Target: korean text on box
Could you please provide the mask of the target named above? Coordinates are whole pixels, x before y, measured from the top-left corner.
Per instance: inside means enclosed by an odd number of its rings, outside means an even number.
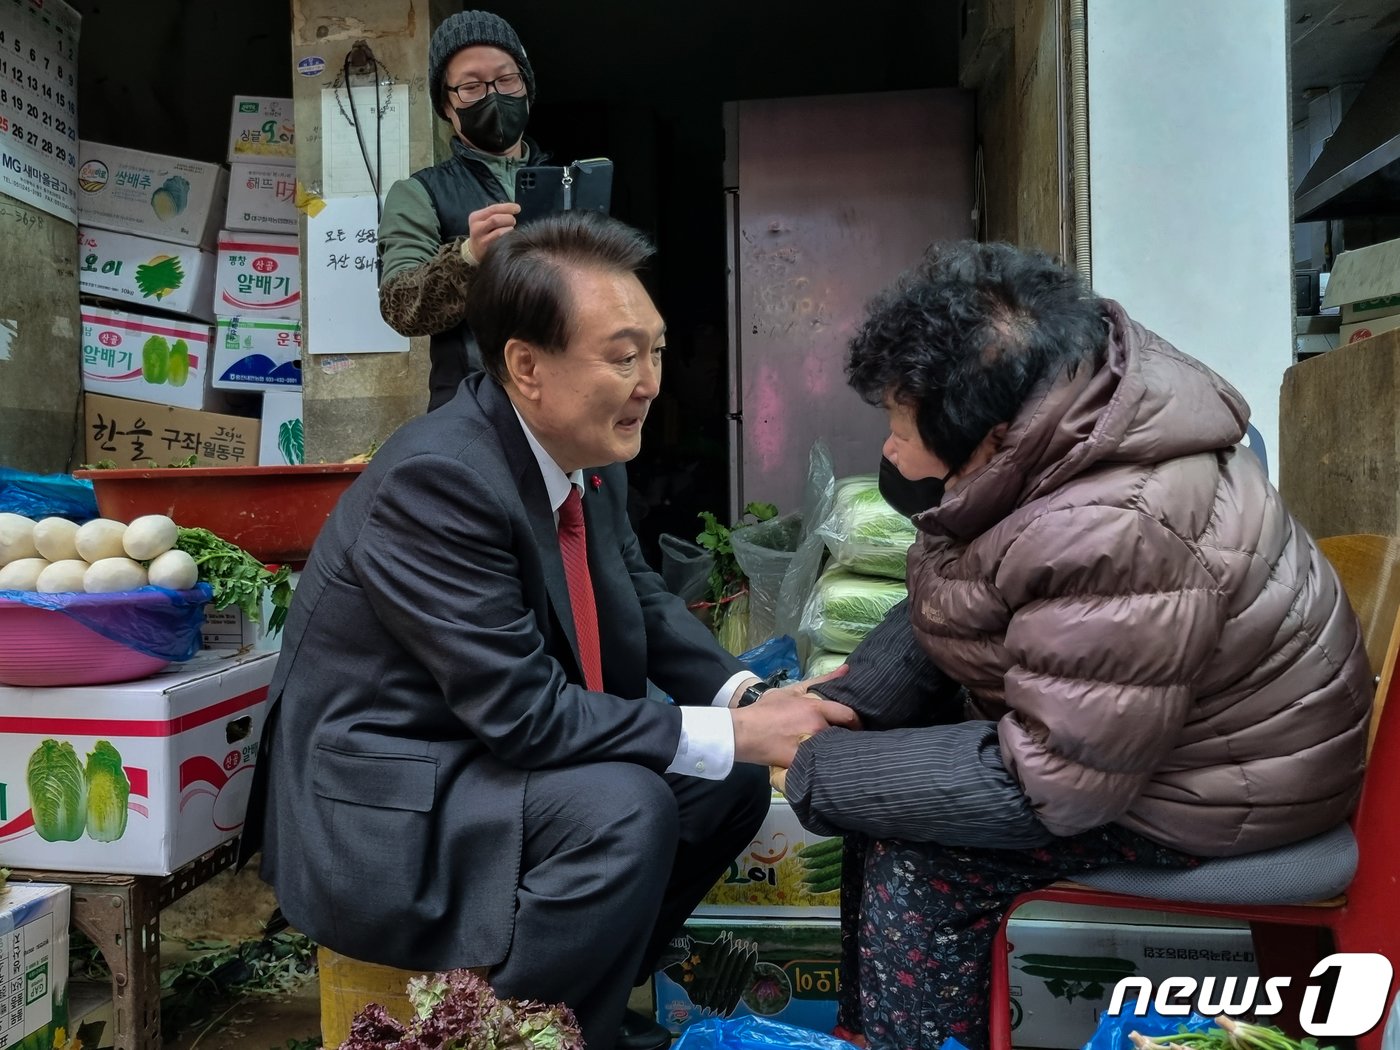
[[[216,311],[221,315],[251,315],[299,320],[301,315],[301,281],[298,238],[223,231],[219,237],[218,263],[214,298]]]
[[[57,1032],[66,1019],[71,888],[65,884],[24,883],[8,883],[8,891],[0,899],[0,1050],[54,1050]],[[0,803],[0,821],[5,807]]]
[[[86,463],[113,462],[119,468],[164,467],[188,461],[193,455],[201,466],[255,466],[259,446],[260,424],[256,419],[192,410],[89,393],[85,397]]]

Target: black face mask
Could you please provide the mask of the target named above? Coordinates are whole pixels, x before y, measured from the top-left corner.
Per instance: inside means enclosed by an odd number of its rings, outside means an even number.
[[[491,91],[483,99],[469,107],[454,107],[460,124],[461,134],[473,145],[486,152],[499,154],[513,147],[520,139],[528,122],[529,108],[526,95],[511,96]]]
[[[937,506],[943,499],[946,477],[933,477],[911,481],[905,478],[894,464],[882,455],[878,477],[879,492],[886,502],[901,514],[911,517]]]

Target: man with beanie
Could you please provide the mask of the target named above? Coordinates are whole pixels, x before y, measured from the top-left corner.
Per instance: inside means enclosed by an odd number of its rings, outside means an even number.
[[[535,74],[516,33],[504,19],[487,11],[463,11],[449,17],[434,30],[429,46],[429,90],[435,113],[452,125],[451,158],[392,184],[385,201],[377,240],[381,267],[379,291],[382,317],[395,331],[408,336],[431,336],[430,411],[451,400],[462,378],[481,367],[475,338],[465,322],[466,294],[472,272],[492,243],[515,226],[514,181],[516,169],[548,159],[523,135],[535,94]]]

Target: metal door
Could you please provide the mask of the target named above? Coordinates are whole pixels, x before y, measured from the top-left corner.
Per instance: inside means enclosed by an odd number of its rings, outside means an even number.
[[[871,297],[916,261],[932,241],[972,236],[973,98],[956,89],[738,102],[727,107],[731,353],[731,512],[752,500],[775,502],[783,512],[800,508],[809,448],[820,437],[832,448],[837,475],[875,471],[887,429],[883,411],[866,405],[847,385],[844,372],[848,344]]]

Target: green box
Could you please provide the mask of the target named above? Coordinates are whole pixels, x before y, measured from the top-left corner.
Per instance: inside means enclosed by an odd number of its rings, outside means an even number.
[[[829,1033],[836,1024],[837,997],[840,989],[840,927],[836,918],[799,921],[692,918],[664,952],[655,977],[658,1022],[676,1032],[707,1018],[752,1015]]]

